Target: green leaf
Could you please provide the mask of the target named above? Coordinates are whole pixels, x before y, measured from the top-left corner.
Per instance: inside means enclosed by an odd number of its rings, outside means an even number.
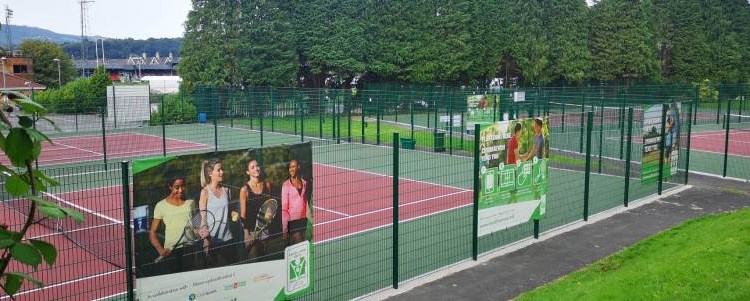
[[[6,279],[4,287],[5,288],[5,292],[9,294],[10,295],[14,295],[20,288],[22,282],[24,278],[13,273],[9,272],[4,275]]]
[[[37,141],[33,143],[33,146],[31,150],[30,156],[29,160],[30,159],[33,161],[37,160],[42,150],[41,143]]]
[[[42,172],[38,170],[35,170],[34,173],[37,179],[41,180],[46,182],[52,186],[58,186],[59,184],[59,182],[54,179],[53,178],[48,176]]]
[[[31,128],[33,125],[33,121],[30,117],[26,116],[18,116],[19,121],[19,125],[25,128]]]
[[[5,137],[1,132],[0,135],[0,149],[5,150]],[[4,123],[0,122],[0,124],[3,124],[4,126]],[[2,130],[1,128],[0,130]]]
[[[30,189],[29,184],[25,181],[21,175],[15,174],[17,175],[13,175],[7,179],[5,184],[7,192],[14,196],[20,196],[28,193],[29,189]]]
[[[12,128],[9,133],[5,141],[6,147],[5,151],[11,162],[14,166],[25,167],[25,161],[30,158],[29,150],[33,148],[34,144],[26,131],[20,128]]]
[[[29,128],[28,130],[27,128],[27,133],[36,141],[45,141],[52,142],[52,140],[47,136],[43,133],[35,129],[31,128]]]
[[[11,239],[0,239],[0,249],[4,249],[8,248],[12,246],[16,243],[16,241]]]
[[[49,206],[40,206],[36,208],[38,209],[38,210],[43,216],[53,218],[64,218],[68,215],[62,208]]]
[[[41,262],[42,258],[37,249],[30,245],[20,242],[15,244],[10,250],[11,255],[18,261],[21,263],[32,266],[36,269]]]
[[[84,220],[83,216],[79,211],[69,208],[64,208],[64,207],[60,209],[65,212],[68,216],[72,217],[77,223],[82,223]]]
[[[37,196],[28,196],[28,200],[29,199],[35,202],[38,206],[43,207],[48,207],[59,208],[59,205],[44,199],[44,198]]]
[[[37,113],[42,114],[46,113],[46,109],[42,106],[31,100],[27,98],[22,94],[16,95],[22,97],[15,99],[15,101],[20,108],[26,113]],[[11,92],[13,91],[8,91]]]
[[[18,278],[18,287],[15,287],[15,291],[9,294],[15,294],[18,290],[19,289],[21,284],[24,279],[32,283],[38,287],[42,287],[43,285],[41,282],[24,273],[14,272],[9,272],[4,276],[9,277]],[[6,291],[8,291],[7,286],[6,287]],[[6,279],[6,284],[8,283]]]
[[[54,245],[51,244],[44,241],[39,240],[35,240],[31,239],[33,240],[29,240],[32,246],[36,247],[43,257],[49,266],[51,266],[55,263],[57,255],[57,251]]]
[[[17,173],[16,172],[5,166],[1,164],[0,165],[0,173],[4,173],[8,175],[12,175]]]

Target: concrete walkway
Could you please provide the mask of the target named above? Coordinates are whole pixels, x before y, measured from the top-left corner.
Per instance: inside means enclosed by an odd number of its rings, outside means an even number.
[[[520,294],[552,281],[631,245],[649,236],[700,216],[750,207],[750,183],[745,183],[690,174],[690,182],[693,187],[672,194],[613,215],[600,217],[600,220],[573,226],[571,231],[561,230],[556,233],[547,233],[540,237],[541,241],[528,241],[494,254],[487,254],[478,261],[463,262],[446,270],[404,284],[397,290],[389,289],[368,297],[364,300],[430,300],[509,300]]]

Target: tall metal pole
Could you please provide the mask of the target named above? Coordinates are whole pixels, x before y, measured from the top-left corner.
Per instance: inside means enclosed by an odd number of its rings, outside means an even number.
[[[0,58],[1,63],[2,62],[3,88],[3,94],[6,94],[6,72],[5,63],[7,59],[7,58],[3,56],[3,57]]]
[[[58,75],[58,80],[59,88],[61,88],[61,74],[60,59],[56,58],[53,60],[57,63]]]

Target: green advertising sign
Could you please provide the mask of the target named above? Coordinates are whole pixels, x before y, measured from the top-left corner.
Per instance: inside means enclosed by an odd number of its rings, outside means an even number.
[[[481,187],[479,205],[479,235],[483,236],[542,216],[546,205],[549,147],[549,118],[539,119],[524,119],[491,123],[480,126],[480,171],[479,178]]]
[[[467,123],[467,127],[471,128],[472,125],[477,123],[484,124],[488,124],[495,121],[500,99],[500,95],[496,94],[488,94],[484,95],[472,95],[467,97],[467,114],[466,119]]]
[[[641,182],[645,184],[652,184],[657,182],[659,171],[659,165],[663,162],[662,179],[667,180],[677,173],[679,164],[680,134],[680,125],[681,103],[673,103],[667,105],[668,110],[664,113],[662,104],[647,107],[643,119],[643,149],[641,171]],[[661,144],[663,139],[664,141],[664,150],[663,157],[661,157]],[[664,124],[662,124],[662,115],[664,115]],[[660,136],[663,128],[664,136]]]

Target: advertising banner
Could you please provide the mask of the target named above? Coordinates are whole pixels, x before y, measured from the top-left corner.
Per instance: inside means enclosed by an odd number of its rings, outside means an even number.
[[[496,118],[497,107],[499,104],[500,98],[500,94],[489,94],[485,95],[472,95],[467,97],[467,115],[466,119],[467,123],[467,128],[473,128],[473,125],[478,123],[483,124],[488,124],[494,122]]]
[[[667,180],[678,172],[679,161],[680,139],[680,125],[681,103],[672,103],[667,105],[667,111],[664,113],[662,104],[649,106],[645,109],[643,121],[643,149],[641,171],[641,183],[648,184],[656,183],[658,178],[660,160],[663,160],[663,180]],[[664,139],[664,156],[660,158],[660,147],[662,139]],[[661,137],[662,127],[664,127],[664,138]],[[664,123],[662,126],[662,114],[664,114]]]
[[[534,219],[538,219],[545,214],[546,208],[548,184],[549,137],[549,120],[545,118],[508,120],[480,126],[480,172],[478,176],[480,180],[479,209],[479,237]]]
[[[312,195],[313,182],[312,149],[308,143],[254,149],[146,159],[133,162],[133,201],[134,235],[137,296],[138,300],[245,300],[250,296],[255,300],[285,300],[297,297],[311,290],[313,286]]]

